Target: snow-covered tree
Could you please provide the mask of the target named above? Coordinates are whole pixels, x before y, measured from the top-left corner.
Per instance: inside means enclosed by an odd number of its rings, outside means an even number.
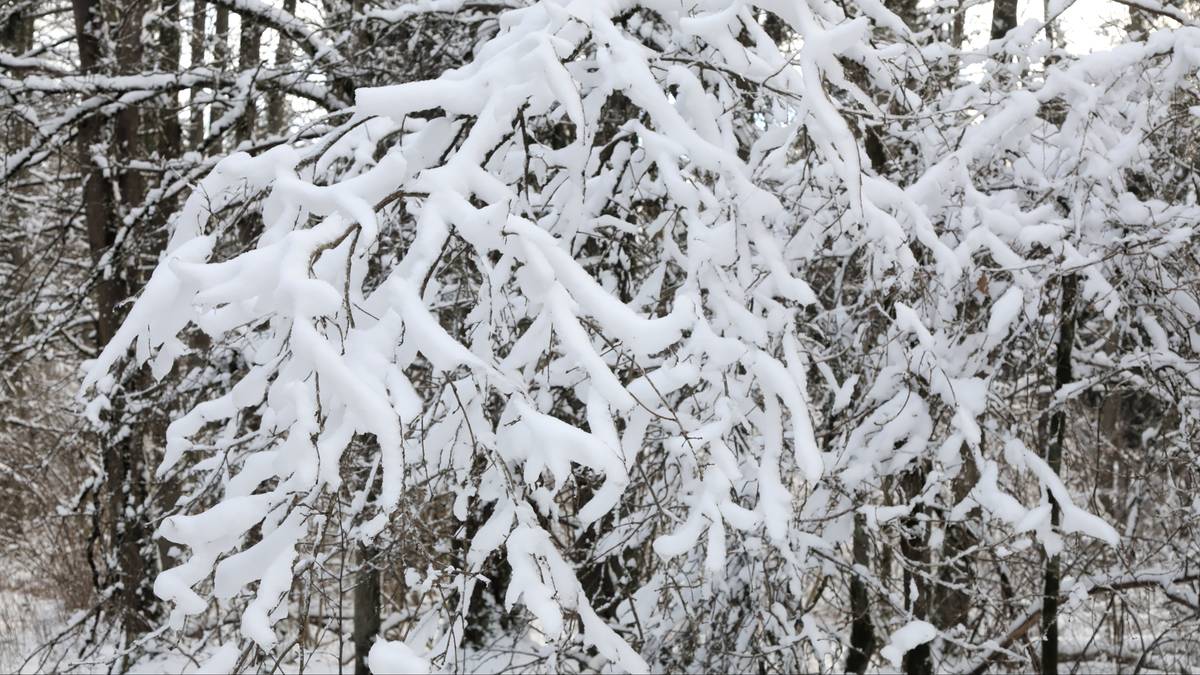
[[[328,77],[277,74],[295,96],[354,98],[344,113],[218,161],[169,219],[170,239],[153,275],[85,379],[99,420],[130,351],[155,377],[180,376],[214,393],[170,422],[158,476],[179,475],[182,496],[157,530],[181,563],[157,576],[153,593],[171,603],[169,629],[198,632],[208,671],[302,656],[327,628],[339,643],[348,584],[360,606],[383,593],[397,605],[355,637],[373,672],[419,670],[833,670],[978,671],[1002,660],[1030,667],[1025,647],[1037,636],[1044,673],[1058,668],[1060,623],[1075,637],[1112,614],[1091,605],[1104,595],[1156,593],[1195,609],[1197,427],[1200,331],[1193,145],[1200,33],[1180,11],[1138,0],[1162,27],[1085,56],[1065,51],[1048,28],[1071,3],[1048,2],[1049,22],[1016,23],[1016,2],[997,3],[990,40],[964,41],[963,4],[804,0],[545,0],[524,3],[414,2],[379,10],[337,5],[330,40],[256,0],[217,1],[291,35]],[[354,64],[391,45],[389,25],[409,44],[422,44],[419,16],[436,17],[451,54],[430,73],[354,77]],[[245,123],[245,101],[236,95],[222,121]],[[237,634],[212,630],[234,616]]]

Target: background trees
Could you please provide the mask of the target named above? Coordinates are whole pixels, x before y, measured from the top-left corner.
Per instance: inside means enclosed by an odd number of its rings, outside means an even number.
[[[1045,18],[1021,23],[1017,2],[996,2],[974,36],[964,3],[635,3],[323,2],[76,0],[69,8],[14,2],[2,11],[4,314],[4,488],[23,504],[4,515],[10,557],[24,560],[61,541],[64,572],[91,570],[76,617],[29,662],[43,669],[187,657],[214,671],[341,663],[367,668],[804,671],[1043,669],[1101,661],[1131,667],[1194,668],[1198,297],[1193,136],[1198,39],[1186,8],[1137,2],[1118,46],[1079,56]]]

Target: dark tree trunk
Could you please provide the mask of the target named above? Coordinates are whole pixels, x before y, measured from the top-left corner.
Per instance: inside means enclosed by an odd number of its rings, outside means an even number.
[[[357,56],[361,46],[359,38],[359,34],[354,25],[353,18],[359,15],[364,0],[326,0],[325,4],[331,26],[336,31],[343,31],[346,35],[344,54],[353,61]],[[347,101],[354,101],[354,95],[356,87],[365,85],[354,81],[353,77],[348,73],[343,72],[335,77],[333,83],[334,94]]]
[[[870,614],[870,603],[867,588],[860,575],[856,572],[850,578],[850,607],[852,620],[849,651],[845,666],[845,672],[861,675],[866,671],[875,647],[875,636]],[[861,513],[855,513],[852,549],[855,566],[867,567],[869,563],[869,543],[865,516]]]
[[[928,526],[923,518],[924,506],[917,504],[903,522],[904,533],[900,543],[901,552],[905,559],[905,593],[906,603],[911,614],[916,620],[926,620],[929,616],[929,583],[924,575],[930,567],[930,557]],[[907,675],[927,675],[932,673],[930,642],[925,642],[911,649],[903,655],[902,670]],[[906,500],[910,501],[920,495],[928,474],[928,467],[924,462],[908,472],[902,481]]]
[[[286,105],[286,95],[282,89],[275,88],[267,95],[267,125],[269,133],[277,135],[282,133],[287,128]],[[283,35],[279,33],[275,57],[275,69],[282,71],[290,65],[292,54],[290,40]],[[283,10],[289,14],[294,14],[296,7],[296,0],[283,0]]]
[[[1060,555],[1048,555],[1045,563],[1042,620],[1042,630],[1043,634],[1041,668],[1042,675],[1056,675],[1058,666],[1058,630],[1057,619],[1061,579]],[[1078,278],[1071,273],[1063,278],[1061,306],[1061,327],[1057,346],[1055,379],[1057,391],[1074,380],[1071,361],[1076,328],[1075,304],[1078,288]],[[1061,473],[1062,455],[1066,431],[1066,408],[1061,406],[1053,413],[1050,424],[1050,441],[1045,453],[1045,460],[1056,475]],[[1049,492],[1052,528],[1058,529],[1061,518],[1061,509],[1052,492]]]
[[[1017,26],[1018,6],[1018,0],[994,0],[991,27],[990,38],[994,40],[1003,38]]]
[[[223,5],[218,5],[216,11],[214,30],[215,38],[212,45],[212,61],[213,67],[224,73],[230,68],[229,29],[229,9]],[[224,105],[217,102],[218,99],[214,98],[214,102],[208,106],[208,113],[210,125],[218,119]],[[212,139],[211,150],[220,154],[223,146],[223,136]],[[213,89],[214,94],[223,90],[224,77],[218,76]]]
[[[967,590],[972,584],[975,563],[969,552],[978,542],[978,538],[971,524],[971,515],[978,512],[976,507],[966,514],[962,520],[945,522],[943,543],[941,553],[941,563],[938,567],[938,590],[933,611],[934,624],[941,630],[949,630],[966,622],[971,603]],[[961,503],[978,481],[979,475],[965,442],[960,448],[961,467],[952,485],[952,497],[955,504]]]
[[[5,21],[0,22],[0,48],[16,55],[21,55],[33,48],[34,22],[30,5],[10,13]],[[8,118],[7,114],[0,113],[0,153],[15,153],[26,146],[30,139],[30,129],[26,123]],[[17,100],[7,93],[0,93],[0,111],[8,112]]]
[[[965,21],[966,9],[964,6],[965,2],[960,0],[952,22],[950,40],[952,47],[957,50],[962,48],[965,36]]]
[[[262,29],[260,22],[246,15],[242,15],[239,42],[239,71],[244,72],[258,69],[261,64],[260,52]],[[250,140],[254,135],[257,119],[257,109],[254,82],[246,93],[245,110],[239,118],[235,127],[235,143],[241,143]]]
[[[119,550],[117,578],[121,590],[126,632],[130,639],[150,631],[154,599],[151,586],[155,573],[154,564],[143,547],[149,542],[152,528],[148,527],[146,508],[148,490],[143,427],[130,417],[126,406],[122,422],[131,429],[125,440],[108,441],[111,465],[117,470],[108,474],[114,534]],[[145,183],[143,175],[128,165],[141,156],[141,110],[136,106],[125,106],[116,114],[110,163],[118,168],[117,186],[119,193],[113,201],[116,217],[106,227],[111,230],[110,243],[118,236],[126,207],[141,202],[145,192]],[[144,67],[143,19],[149,8],[150,0],[130,0],[122,4],[115,41],[117,70],[123,75],[138,74]],[[122,256],[113,256],[114,274],[122,278],[116,303],[122,303],[134,294],[140,281],[136,248],[141,234],[137,231],[126,234],[129,249],[125,269],[120,269]],[[118,307],[112,318],[114,327],[119,327],[126,312]],[[130,385],[144,384],[135,374]]]
[[[1050,0],[1043,0],[1043,16],[1047,19],[1043,30],[1047,40],[1053,49],[1057,44],[1056,25],[1056,20],[1053,20],[1052,8]],[[1048,64],[1058,60],[1052,51],[1047,57]]]
[[[81,167],[85,176],[83,192],[85,225],[92,257],[96,265],[107,264],[107,269],[98,269],[94,293],[97,315],[96,335],[98,347],[110,341],[122,319],[121,303],[129,297],[136,270],[127,268],[121,255],[111,255],[122,221],[121,204],[137,203],[143,194],[143,179],[128,166],[139,150],[140,115],[136,107],[120,108],[113,120],[111,143],[104,147],[107,118],[96,114],[82,121],[77,139]],[[150,586],[153,575],[153,561],[148,561],[145,545],[149,537],[144,510],[146,493],[144,452],[139,429],[129,421],[123,397],[119,392],[106,416],[109,425],[131,427],[125,435],[106,434],[101,442],[104,502],[107,507],[109,545],[115,549],[115,564],[109,566],[105,579],[96,579],[100,593],[114,586],[119,589],[113,596],[113,611],[123,627],[127,644],[149,630],[154,601]],[[107,26],[100,0],[74,0],[73,8],[81,73],[102,73]],[[141,35],[146,6],[144,0],[122,5],[114,36],[116,68],[121,75],[139,71],[143,55]],[[107,178],[93,155],[102,151],[113,173]]]
[[[0,46],[17,55],[21,55],[30,49],[32,45],[34,22],[28,7],[11,13],[4,22],[0,24]]]
[[[162,0],[162,16],[160,20],[160,42],[162,51],[159,70],[168,73],[179,72],[181,63],[180,0]],[[160,97],[157,119],[159,133],[154,135],[157,140],[156,150],[161,158],[176,158],[180,156],[182,148],[182,129],[179,119],[178,98],[175,93]]]
[[[361,546],[359,550],[360,566],[353,593],[354,614],[353,619],[353,639],[355,650],[355,675],[365,675],[371,672],[366,662],[369,652],[380,631],[381,625],[381,586],[380,573],[374,562],[376,550],[367,546]]]
[[[229,35],[229,9],[223,5],[218,5],[217,9],[214,29],[215,39],[212,50],[214,59],[214,65],[219,68],[228,67],[229,49],[228,43]]]
[[[172,92],[156,99],[157,110],[146,116],[155,127],[142,133],[146,152],[156,155],[165,170],[158,179],[160,187],[165,187],[178,176],[167,165],[181,156],[184,148],[184,126],[180,120],[180,107],[177,93]],[[181,67],[182,34],[180,29],[182,0],[161,0],[161,16],[159,20],[159,70],[163,72],[178,72]],[[137,252],[156,252],[165,248],[168,217],[178,206],[178,198],[163,196],[138,228]],[[159,411],[150,408],[138,421],[146,447],[142,453],[148,455],[153,439],[163,439],[169,420]],[[146,519],[152,519],[153,515],[174,506],[181,487],[178,481],[168,480],[160,482],[154,498],[147,500]],[[175,565],[170,552],[174,547],[165,538],[157,538],[156,543],[157,560],[155,564],[159,570]],[[153,380],[142,371],[134,375],[140,385],[139,389],[150,386]],[[135,283],[139,289],[149,278],[143,274],[138,274]],[[152,465],[156,458],[147,455],[143,461]]]
[[[206,49],[206,32],[207,4],[206,0],[193,0],[191,21],[190,62],[193,67],[203,65],[205,61]],[[189,139],[188,148],[194,150],[200,148],[204,138],[204,106],[197,102],[203,90],[198,86],[193,86],[190,91],[190,101]]]
[[[110,244],[108,224],[112,210],[111,198],[102,173],[92,156],[92,148],[102,141],[105,119],[99,115],[91,115],[81,122],[77,138],[80,164],[85,173],[83,191],[85,225],[93,259],[99,265],[101,256]],[[102,60],[101,37],[104,27],[99,0],[73,0],[73,7],[81,74],[97,74]],[[118,288],[119,280],[110,275],[101,274],[95,288],[95,300],[97,307],[97,344],[105,344],[115,332],[115,306],[120,293]]]
[[[30,301],[37,297],[28,293],[36,285],[38,273],[32,266],[33,240],[22,237],[11,237],[0,244],[0,283],[0,303],[7,311],[0,318],[0,353],[12,354],[34,329],[33,315],[37,310]],[[6,19],[0,22],[0,49],[19,56],[32,49],[34,33],[33,6],[28,5],[12,9]],[[0,91],[0,157],[6,157],[24,150],[31,140],[31,125],[8,112],[16,109],[17,99],[9,93]],[[10,361],[4,363],[6,380],[0,383],[0,397],[17,405],[29,401],[24,374],[25,365]],[[0,195],[0,223],[16,223],[25,217],[26,211],[14,197],[25,192],[14,180]],[[7,423],[0,422],[0,432],[10,433]]]

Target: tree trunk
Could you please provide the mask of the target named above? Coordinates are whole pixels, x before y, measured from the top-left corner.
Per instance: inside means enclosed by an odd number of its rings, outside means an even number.
[[[162,16],[160,20],[160,41],[162,52],[159,68],[160,72],[179,72],[181,63],[180,0],[162,0]],[[180,156],[182,148],[182,127],[179,120],[179,100],[177,94],[171,93],[160,98],[157,119],[158,129],[156,150],[161,158],[176,158]]]
[[[1147,12],[1132,5],[1128,5],[1128,16],[1127,33],[1130,38],[1134,40],[1142,40],[1148,35],[1150,24],[1150,18]]]
[[[928,524],[921,518],[925,506],[917,504],[903,522],[903,534],[900,544],[901,552],[906,560],[905,575],[905,594],[906,604],[912,616],[918,620],[926,620],[929,615],[929,585],[923,573],[929,569],[931,556],[929,547]],[[928,675],[932,673],[930,642],[924,642],[903,654],[902,669],[905,675]],[[923,461],[905,475],[902,485],[907,502],[920,495],[928,475],[928,465]]]
[[[356,57],[360,49],[359,31],[355,30],[354,19],[361,11],[363,0],[326,0],[325,5],[329,18],[328,20],[334,30],[344,30],[347,37],[345,55],[352,60]],[[355,90],[357,86],[366,86],[361,83],[356,83],[349,73],[344,72],[334,77],[333,84],[334,94],[348,101],[354,101]]]
[[[267,94],[267,125],[269,133],[275,135],[282,134],[287,127],[288,121],[286,115],[286,93],[281,89],[276,87]],[[279,32],[274,64],[275,70],[284,71],[291,63],[292,53],[290,41],[283,34]],[[296,0],[283,0],[283,10],[289,14],[295,14]]]
[[[845,666],[845,672],[861,675],[866,671],[875,647],[875,638],[873,625],[871,621],[869,598],[866,586],[860,575],[856,572],[850,578],[850,607],[852,619],[850,642],[850,647]],[[865,515],[857,512],[854,517],[853,550],[853,559],[856,566],[866,567],[869,563],[869,543]]]
[[[119,566],[117,578],[121,590],[127,643],[150,630],[154,598],[151,586],[154,576],[154,565],[142,549],[150,541],[152,528],[147,526],[146,506],[148,491],[143,427],[132,419],[123,401],[116,406],[122,413],[122,424],[131,430],[124,440],[109,441],[111,458],[105,460],[117,469],[108,475],[113,524],[114,540],[119,547]],[[119,236],[126,206],[140,204],[145,192],[144,176],[129,166],[131,161],[141,157],[141,110],[136,106],[125,106],[117,112],[109,162],[118,168],[116,194],[113,202],[117,216],[108,223],[110,242]],[[121,75],[136,75],[144,69],[143,19],[149,10],[150,0],[130,0],[123,3],[115,40],[117,69]],[[121,303],[133,295],[140,282],[136,247],[141,233],[130,232],[124,237],[130,249],[128,267],[122,270],[118,255],[111,257],[115,266],[110,272],[123,279],[116,302]],[[113,317],[114,327],[119,327],[126,311],[119,308]],[[146,383],[135,374],[131,379],[135,389]]]
[[[3,23],[0,23],[0,45],[17,55],[22,55],[32,47],[34,22],[32,17],[27,15],[28,8],[12,12]]]
[[[116,204],[120,210],[127,205],[139,203],[144,193],[144,178],[140,172],[130,169],[128,163],[141,155],[141,111],[139,107],[130,105],[121,108],[116,115],[111,159],[117,160],[119,196]],[[143,71],[144,63],[143,20],[148,10],[149,0],[127,0],[120,5],[121,19],[116,27],[115,51],[118,75],[136,75]]]
[[[1053,11],[1051,0],[1043,0],[1043,15],[1045,19],[1044,33],[1048,42],[1051,46],[1051,53],[1047,57],[1047,61],[1051,63],[1058,60],[1053,53],[1053,49],[1057,44],[1056,25],[1056,21],[1053,17],[1052,11]]]
[[[956,50],[961,50],[963,46],[965,37],[965,21],[966,9],[964,0],[960,0],[952,22],[950,40],[952,47]]]
[[[974,572],[974,558],[968,553],[979,541],[971,522],[972,514],[979,513],[976,506],[960,520],[944,522],[944,536],[938,569],[938,581],[937,600],[933,609],[934,623],[939,630],[948,631],[966,622],[971,603],[967,588],[971,586]],[[978,481],[979,475],[966,443],[960,446],[959,456],[962,463],[960,469],[951,486],[953,503],[958,504],[965,499]]]
[[[215,65],[219,68],[227,67],[229,55],[228,39],[229,27],[229,9],[223,5],[219,5],[217,9],[214,29],[215,35],[215,41],[212,49]]]
[[[261,25],[258,21],[247,15],[242,15],[239,42],[239,71],[244,72],[258,69],[261,64],[260,52],[262,29]],[[235,127],[235,143],[239,144],[248,141],[253,137],[257,121],[257,110],[254,84],[252,80],[245,95],[245,110],[239,118]]]
[[[92,148],[101,142],[105,119],[99,115],[91,115],[81,122],[77,138],[80,165],[85,174],[83,187],[84,215],[90,250],[95,263],[100,264],[102,253],[110,246],[108,224],[112,208],[110,196],[106,187],[103,174],[92,156]],[[85,75],[97,74],[102,58],[100,37],[104,29],[99,0],[72,0],[81,73]],[[95,300],[97,307],[97,344],[104,345],[115,332],[115,306],[119,295],[118,280],[111,275],[101,274],[95,287]]]
[[[140,135],[146,140],[144,151],[157,157],[158,163],[164,170],[157,179],[159,186],[165,188],[177,175],[169,166],[181,157],[184,147],[184,126],[180,120],[180,108],[178,92],[172,92],[154,99],[158,108],[148,116],[155,127]],[[158,70],[162,72],[178,72],[181,67],[182,34],[180,29],[182,0],[160,0],[159,38],[160,50]],[[138,227],[139,235],[135,243],[138,255],[165,249],[168,218],[178,208],[178,198],[163,196]],[[138,421],[144,454],[165,436],[169,420],[156,408],[148,408]],[[153,500],[147,500],[144,518],[148,520],[155,514],[173,508],[180,493],[180,481],[166,480],[161,482]],[[175,565],[170,552],[174,547],[164,538],[157,538],[156,543],[157,560],[153,563],[157,569],[164,569]],[[143,371],[134,375],[138,382],[148,388],[152,381]],[[140,289],[148,279],[139,273],[131,290]],[[154,458],[148,456],[144,459],[147,464],[157,463]]]
[[[11,13],[4,21],[0,22],[0,48],[20,57],[33,47],[34,27],[34,20],[32,16],[32,7],[26,6]],[[22,150],[30,141],[30,126],[26,123],[3,114],[0,118],[0,152],[5,155]],[[14,110],[18,100],[6,91],[0,91],[0,111]]]
[[[229,9],[224,5],[217,6],[214,29],[215,37],[212,47],[212,61],[213,67],[222,73],[230,67],[229,32]],[[224,77],[218,75],[213,87],[214,101],[208,107],[208,114],[210,126],[217,121],[223,106],[215,95],[224,90]],[[218,154],[222,151],[224,136],[212,139],[212,151]]]
[[[366,546],[359,546],[360,567],[353,593],[354,614],[353,619],[353,639],[355,650],[355,675],[365,675],[370,672],[367,662],[369,651],[380,631],[381,625],[381,592],[380,573],[373,560],[376,552],[373,548]]]
[[[1042,627],[1043,636],[1041,666],[1041,675],[1056,675],[1058,664],[1058,633],[1057,618],[1061,580],[1060,555],[1047,555],[1044,572]],[[1056,391],[1073,381],[1071,358],[1076,327],[1075,304],[1079,279],[1072,273],[1063,278],[1061,309],[1061,326],[1056,355]],[[1045,454],[1046,462],[1056,474],[1060,474],[1062,455],[1066,431],[1066,418],[1065,407],[1061,406],[1053,414],[1050,424],[1050,441]],[[1051,527],[1057,529],[1061,519],[1061,509],[1052,492],[1048,491],[1051,508]]]
[[[204,64],[206,52],[206,30],[207,4],[206,0],[193,0],[191,24],[192,35],[190,41],[190,62],[193,68]],[[190,109],[189,134],[188,149],[195,150],[200,148],[204,139],[204,106],[197,102],[203,90],[198,86],[193,86],[190,91],[189,105]]]
[[[994,0],[990,37],[993,41],[1004,37],[1017,26],[1018,6],[1018,0]]]
[[[10,237],[0,244],[0,303],[7,311],[0,319],[0,354],[9,354],[35,329],[31,317],[38,309],[22,300],[37,282],[38,272],[30,265],[35,239],[24,237]],[[0,24],[0,49],[19,56],[32,49],[34,33],[33,7],[27,5],[13,10]],[[25,149],[31,139],[31,125],[17,117],[0,112],[0,157],[10,156]],[[26,365],[8,362],[16,368],[4,372],[9,381],[0,381],[0,397],[6,404],[13,400],[19,404],[29,401],[24,374]],[[20,223],[28,211],[14,198],[26,192],[14,182],[0,193],[0,223]],[[0,111],[15,110],[19,100],[7,91],[0,91]],[[0,423],[0,433],[8,428],[7,423]]]
[[[83,193],[85,226],[94,264],[108,264],[106,269],[98,269],[95,295],[97,314],[96,338],[98,347],[110,341],[122,319],[120,304],[129,296],[134,270],[125,269],[118,254],[105,258],[116,241],[122,221],[120,203],[138,203],[143,191],[141,176],[127,167],[139,148],[139,111],[131,106],[120,109],[115,116],[111,145],[104,149],[104,129],[107,118],[96,114],[82,121],[77,139],[81,168],[85,176]],[[140,435],[135,427],[125,434],[105,434],[101,447],[110,544],[115,550],[115,564],[110,565],[99,592],[115,587],[113,611],[124,629],[126,645],[149,630],[154,599],[150,587],[153,574],[143,549],[150,533],[145,524],[145,465]],[[74,0],[73,9],[81,73],[90,74],[102,73],[106,25],[99,0]],[[121,8],[122,18],[114,42],[116,67],[122,75],[139,71],[142,60],[142,20],[146,7],[144,0],[131,2]],[[119,391],[105,419],[113,427],[129,425],[123,398]],[[106,178],[94,154],[102,152],[114,175]]]

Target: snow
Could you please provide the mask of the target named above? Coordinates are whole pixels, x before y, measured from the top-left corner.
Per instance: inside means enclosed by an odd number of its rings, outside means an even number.
[[[422,674],[431,672],[428,660],[420,656],[411,648],[402,641],[392,641],[377,639],[371,647],[367,660],[371,673],[386,674]]]
[[[891,663],[893,668],[899,669],[903,655],[907,652],[920,645],[932,641],[938,634],[937,629],[930,623],[918,620],[913,620],[891,634],[889,643],[881,650],[880,654]]]
[[[32,672],[27,665],[23,672],[22,667],[33,650],[52,637],[67,623],[69,616],[59,602],[42,594],[30,593],[20,587],[29,585],[11,583],[21,579],[22,573],[8,574],[8,580],[0,586],[0,671],[9,673]]]
[[[255,156],[238,152],[216,164],[171,220],[170,244],[115,337],[87,367],[83,413],[101,425],[128,351],[158,378],[205,355],[188,353],[190,325],[236,357],[187,408],[170,422],[158,477],[188,471],[189,490],[157,535],[186,549],[186,561],[159,574],[153,591],[170,605],[174,631],[227,610],[240,614],[239,628],[203,666],[225,671],[246,648],[274,654],[300,605],[291,597],[301,567],[333,575],[316,539],[388,543],[410,503],[453,494],[435,565],[412,572],[424,585],[402,630],[391,624],[369,653],[374,672],[418,672],[459,666],[468,607],[431,598],[470,597],[498,559],[508,570],[502,604],[549,670],[586,651],[590,668],[639,672],[722,653],[751,654],[767,634],[786,669],[813,665],[784,651],[799,644],[831,663],[845,610],[807,586],[812,578],[854,573],[867,585],[884,627],[902,623],[879,654],[896,668],[906,652],[941,635],[904,600],[867,565],[845,560],[863,526],[876,547],[891,545],[898,529],[930,524],[929,547],[945,548],[940,512],[979,519],[976,530],[1057,554],[1098,541],[1118,549],[1132,540],[1074,501],[1084,479],[1024,447],[1049,405],[1082,408],[1101,382],[1162,396],[1146,375],[1200,383],[1182,326],[1193,325],[1200,309],[1182,289],[1193,275],[1176,267],[1198,212],[1130,196],[1127,183],[1149,156],[1160,93],[1174,97],[1198,62],[1195,30],[1159,31],[1146,41],[1027,68],[1050,48],[1029,21],[1003,40],[962,49],[927,43],[877,0],[854,4],[648,0],[644,3],[569,1],[530,2],[490,20],[468,63],[432,79],[359,89],[350,116],[317,143],[283,142]],[[1080,278],[1077,381],[1043,392],[1062,307],[1055,301],[1067,274]],[[257,0],[233,0],[238,10],[273,20],[321,62],[345,63],[342,43]],[[673,659],[701,607],[704,626],[751,625],[759,632]],[[386,22],[465,9],[464,3],[438,0],[369,12]],[[862,136],[869,127],[890,141],[895,166],[868,166]],[[254,242],[233,241],[228,212],[249,213],[262,228]],[[771,616],[739,616],[737,602],[758,603],[759,585],[771,588]],[[613,598],[588,598],[594,569],[612,575]],[[765,9],[795,33],[777,45],[760,21]],[[930,71],[927,58],[981,67],[969,73]],[[1048,104],[1067,103],[1062,121],[1049,120]],[[1051,527],[1051,499],[1062,511],[1061,527]],[[915,82],[937,76],[948,91]]]
[[[213,652],[211,656],[198,667],[196,673],[230,673],[234,672],[240,653],[235,643],[226,643]]]
[[[1018,318],[1023,306],[1023,292],[1019,286],[1013,285],[1007,289],[999,299],[994,302],[987,326],[987,348],[993,348],[1006,338],[1014,321]]]
[[[1113,527],[1101,519],[1074,504],[1066,487],[1059,476],[1038,456],[1030,452],[1026,457],[1026,464],[1054,497],[1062,513],[1062,530],[1068,533],[1079,532],[1103,541],[1112,546],[1118,546],[1121,537]]]

